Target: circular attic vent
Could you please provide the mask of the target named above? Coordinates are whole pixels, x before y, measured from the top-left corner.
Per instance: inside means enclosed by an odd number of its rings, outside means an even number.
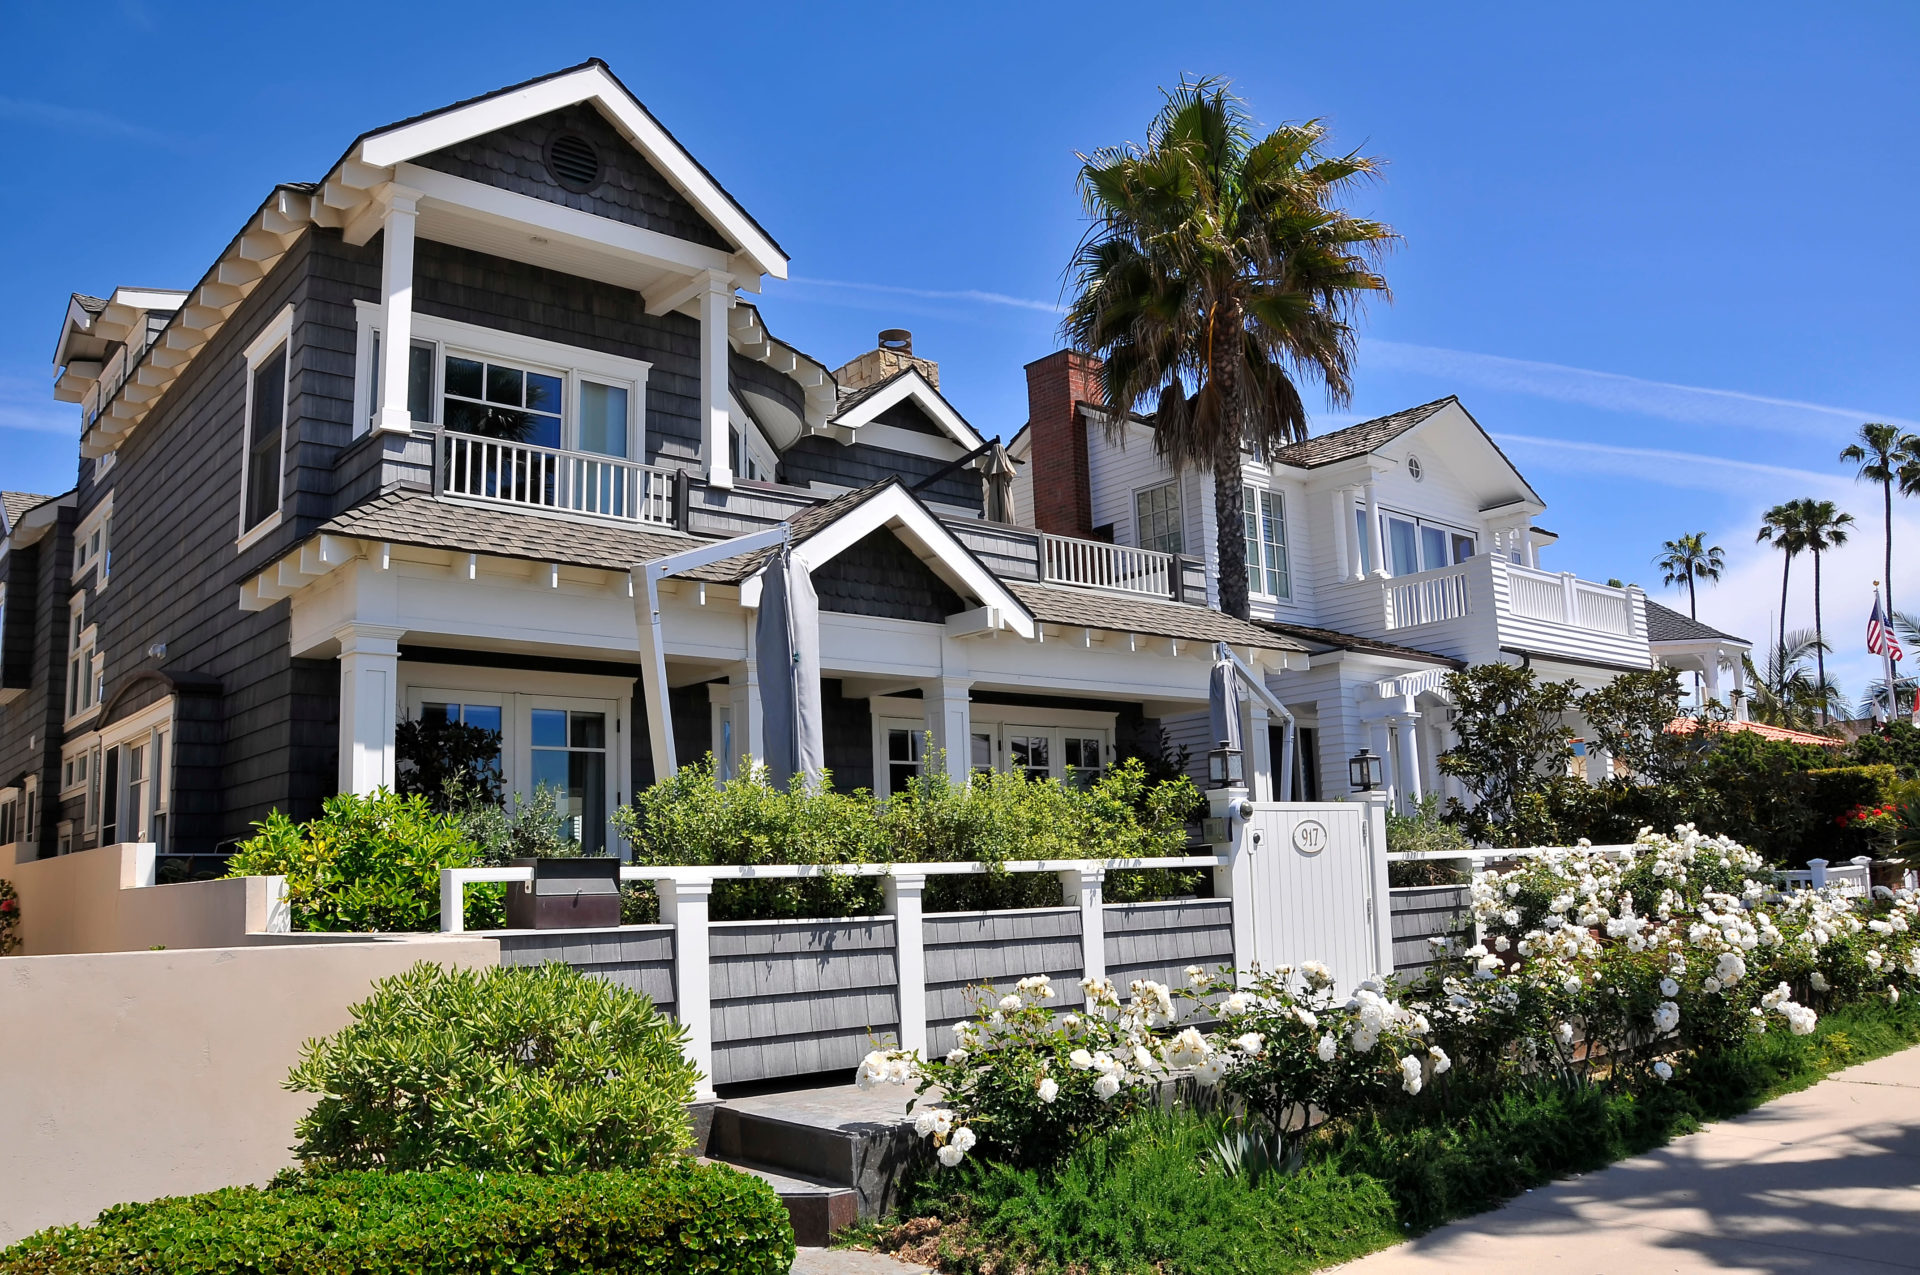
[[[601,170],[600,157],[592,143],[577,134],[561,133],[549,140],[545,152],[545,164],[555,181],[563,187],[576,193],[585,193],[599,182]]]
[[[1406,468],[1409,475],[1416,482],[1422,480],[1424,473],[1422,463],[1416,455],[1408,455],[1406,462]]]

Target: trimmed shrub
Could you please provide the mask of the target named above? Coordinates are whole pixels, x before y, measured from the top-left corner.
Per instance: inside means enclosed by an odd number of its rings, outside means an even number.
[[[595,1173],[549,1177],[455,1171],[415,1174],[352,1173],[283,1181],[267,1189],[244,1187],[109,1208],[91,1225],[46,1230],[0,1253],[0,1275],[113,1275],[147,1271],[189,1275],[353,1273],[357,1275],[437,1275],[456,1272],[659,1272],[663,1275],[786,1275],[795,1255],[794,1239],[784,1207],[768,1183],[729,1169],[676,1159],[647,1174]]]
[[[21,914],[17,891],[10,881],[0,879],[0,955],[11,953],[20,945],[18,930]]]
[[[256,826],[258,835],[242,843],[228,863],[228,876],[277,875],[285,877],[294,928],[308,931],[363,932],[431,932],[439,927],[439,873],[442,868],[473,866],[481,854],[454,817],[433,811],[423,795],[399,796],[384,789],[365,797],[342,793],[326,799],[321,817],[299,825],[277,810]],[[503,894],[470,888],[466,897],[466,925],[468,929],[497,928],[503,923]]]
[[[561,1173],[642,1168],[691,1144],[686,1104],[692,1101],[697,1072],[683,1056],[684,1028],[656,1012],[647,997],[556,963],[536,968],[449,970],[425,962],[375,984],[373,996],[352,1008],[353,1022],[331,1037],[308,1042],[287,1081],[288,1089],[322,1095],[312,1111],[297,1124],[295,1153],[304,1163],[328,1169],[423,1170],[453,1168],[499,1172]]]

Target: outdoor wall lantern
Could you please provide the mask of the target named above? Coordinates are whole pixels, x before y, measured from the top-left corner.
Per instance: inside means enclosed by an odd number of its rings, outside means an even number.
[[[1223,744],[1208,753],[1208,771],[1211,788],[1244,787],[1244,764],[1241,750],[1228,747]]]
[[[1349,760],[1351,787],[1355,792],[1369,792],[1381,787],[1383,782],[1382,758],[1364,747]]]

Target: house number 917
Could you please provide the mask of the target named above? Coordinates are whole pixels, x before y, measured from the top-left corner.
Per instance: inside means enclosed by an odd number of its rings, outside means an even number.
[[[1308,819],[1295,824],[1291,836],[1293,845],[1299,852],[1309,855],[1318,854],[1326,848],[1328,843],[1328,836],[1326,826],[1318,820]]]

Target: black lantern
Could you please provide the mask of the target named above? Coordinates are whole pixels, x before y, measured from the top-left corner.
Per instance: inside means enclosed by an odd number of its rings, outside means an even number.
[[[1223,740],[1221,745],[1208,753],[1209,780],[1211,788],[1244,787],[1244,764],[1241,750],[1229,747]]]
[[[1381,787],[1383,783],[1382,758],[1364,747],[1349,760],[1350,777],[1352,790],[1358,792],[1369,792]]]

